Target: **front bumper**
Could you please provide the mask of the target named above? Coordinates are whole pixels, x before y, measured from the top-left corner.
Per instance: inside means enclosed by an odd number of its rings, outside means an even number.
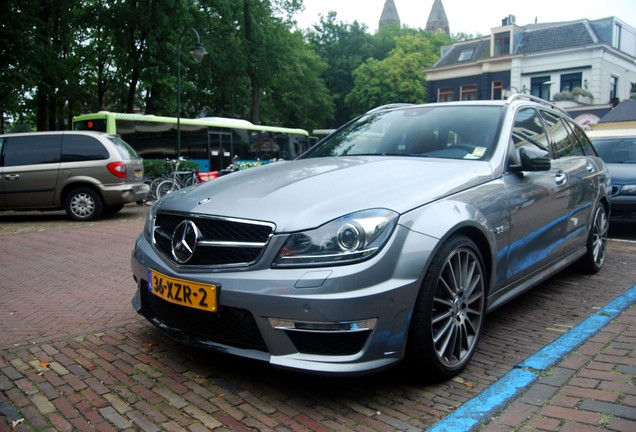
[[[611,206],[610,219],[614,221],[636,221],[636,195],[613,195],[611,201]]]
[[[310,269],[273,269],[256,265],[248,270],[177,271],[157,253],[142,235],[138,238],[132,254],[132,271],[137,284],[137,291],[132,301],[134,309],[167,334],[185,343],[225,353],[266,361],[277,366],[315,372],[356,374],[381,369],[398,362],[403,358],[411,315],[428,257],[436,244],[436,240],[398,226],[391,240],[379,254],[371,260],[352,265]],[[195,310],[168,302],[152,294],[147,287],[147,273],[150,268],[172,277],[216,285],[218,289],[218,313]],[[265,254],[261,261],[270,262]]]

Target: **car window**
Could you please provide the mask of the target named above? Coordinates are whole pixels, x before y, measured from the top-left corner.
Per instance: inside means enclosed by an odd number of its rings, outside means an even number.
[[[494,144],[498,129],[501,110],[500,106],[419,106],[411,108],[370,113],[355,120],[343,128],[335,132],[301,157],[306,158],[333,156],[370,155],[413,156],[460,159],[483,159],[487,157]]]
[[[524,146],[538,148],[550,152],[550,146],[540,117],[537,111],[532,108],[525,108],[518,111],[516,115],[512,133],[512,138],[514,145],[517,149]]]
[[[136,159],[139,157],[133,148],[126,142],[120,138],[115,136],[110,136],[106,137],[114,144],[114,146],[122,158],[122,159],[127,160]]]
[[[576,138],[560,117],[545,111],[541,111],[542,116],[549,132],[557,155],[560,157],[583,156],[584,154],[582,147],[580,147]]]
[[[109,153],[102,143],[94,137],[85,135],[65,134],[62,143],[62,161],[65,162],[78,161],[101,160],[109,158]]]
[[[54,163],[60,162],[60,152],[61,148],[62,134],[57,134],[53,135],[37,135],[17,136],[7,137],[5,144],[4,166],[15,166]]]
[[[607,163],[636,163],[636,138],[593,138],[593,143],[600,157]]]
[[[588,156],[598,156],[596,151],[592,143],[583,130],[580,126],[571,120],[567,120],[566,123],[571,129],[573,133],[579,144],[583,150],[584,154]]]

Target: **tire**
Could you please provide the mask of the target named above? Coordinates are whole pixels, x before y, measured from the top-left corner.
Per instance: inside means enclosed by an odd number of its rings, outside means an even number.
[[[416,302],[410,327],[407,346],[407,362],[410,372],[414,372],[417,377],[431,381],[436,381],[449,378],[461,372],[467,365],[476,349],[485,321],[487,281],[482,258],[478,248],[470,239],[464,236],[455,236],[446,241],[435,255],[423,280]]]
[[[81,221],[89,221],[98,219],[102,215],[104,207],[103,201],[100,195],[90,188],[81,187],[72,190],[68,193],[65,199],[65,209],[69,217],[74,220]]]
[[[155,194],[157,199],[159,199],[168,194],[175,191],[180,189],[180,186],[172,180],[166,180],[158,184]]]
[[[595,209],[594,214],[590,228],[586,245],[586,254],[576,262],[579,272],[586,274],[594,274],[600,271],[604,261],[606,251],[609,226],[607,210],[603,204],[599,203]]]

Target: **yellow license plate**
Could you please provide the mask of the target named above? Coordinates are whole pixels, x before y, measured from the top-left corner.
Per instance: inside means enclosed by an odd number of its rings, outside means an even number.
[[[217,312],[217,289],[215,285],[210,284],[206,284],[169,277],[156,271],[148,269],[148,288],[151,293],[169,302],[179,305],[203,310],[213,312]]]
[[[135,178],[141,178],[143,176],[142,171],[141,169],[136,169],[134,173]]]

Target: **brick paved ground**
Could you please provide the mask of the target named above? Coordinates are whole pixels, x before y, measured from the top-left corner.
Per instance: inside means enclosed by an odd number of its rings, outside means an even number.
[[[636,431],[636,306],[632,305],[628,310],[567,356],[540,378],[520,397],[479,429],[483,432],[505,432],[523,430],[539,430],[569,432],[579,432],[605,430],[632,432]]]
[[[0,216],[0,432],[34,430],[132,430],[151,431],[248,430],[306,431],[315,430],[421,430],[427,428],[515,367],[518,363],[636,284],[636,245],[612,242],[604,269],[596,276],[583,276],[565,271],[490,315],[480,347],[468,368],[454,380],[435,384],[418,383],[397,369],[365,378],[321,378],[273,369],[265,364],[213,354],[186,347],[169,340],[133,312],[129,302],[135,288],[130,273],[130,252],[135,236],[141,229],[146,208],[125,208],[118,216],[98,222],[79,224],[67,221],[63,216]],[[570,430],[574,426],[623,430],[632,425],[636,384],[634,380],[634,307],[566,358],[530,388],[528,392],[483,427],[488,430]]]

